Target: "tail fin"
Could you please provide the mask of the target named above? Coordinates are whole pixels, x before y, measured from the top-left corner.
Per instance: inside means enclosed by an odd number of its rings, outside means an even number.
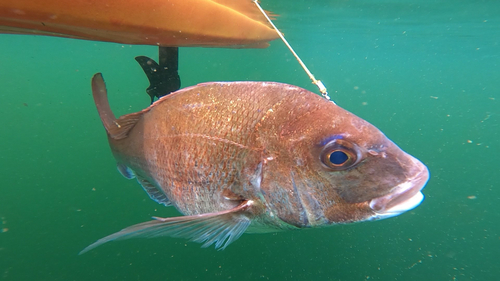
[[[105,128],[108,133],[117,127],[116,119],[110,107],[109,102],[107,96],[107,92],[104,80],[101,73],[98,73],[93,76],[92,81],[92,91],[95,104],[102,122]]]
[[[107,92],[104,80],[101,73],[98,73],[93,76],[92,81],[92,88],[93,96],[99,115],[104,126],[109,136],[114,139],[118,140],[127,137],[128,132],[130,131],[140,118],[144,111],[139,112],[126,115],[116,119],[110,107],[109,102],[107,96]]]

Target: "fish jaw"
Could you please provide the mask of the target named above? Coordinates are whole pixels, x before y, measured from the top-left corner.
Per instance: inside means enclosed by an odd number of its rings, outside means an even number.
[[[412,157],[415,167],[413,176],[409,178],[392,189],[392,190],[389,194],[373,199],[369,202],[369,207],[373,210],[374,214],[369,220],[379,220],[397,216],[416,207],[423,201],[424,197],[421,191],[426,184],[429,178],[429,171],[425,165],[415,158]]]

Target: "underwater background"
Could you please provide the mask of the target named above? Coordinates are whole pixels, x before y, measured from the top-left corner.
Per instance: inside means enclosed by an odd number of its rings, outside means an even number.
[[[431,178],[423,192],[426,198],[419,207],[400,216],[381,221],[278,233],[244,235],[224,251],[200,248],[200,244],[174,238],[134,239],[109,243],[79,257],[78,252],[96,240],[130,225],[148,220],[152,216],[177,216],[176,211],[153,202],[135,180],[127,180],[118,173],[91,96],[90,79],[95,72],[102,72],[107,83],[111,106],[118,116],[148,107],[149,99],[144,89],[150,84],[133,57],[141,55],[157,58],[157,48],[35,36],[0,35],[0,169],[0,280],[400,280],[498,280],[500,272],[500,1],[431,0],[349,1],[265,0],[262,7],[279,15],[275,22],[315,76],[323,81],[337,104],[374,124],[403,149],[425,163],[431,171]],[[273,41],[268,49],[181,48],[179,67],[183,87],[203,82],[245,80],[286,82],[318,92],[281,41]]]

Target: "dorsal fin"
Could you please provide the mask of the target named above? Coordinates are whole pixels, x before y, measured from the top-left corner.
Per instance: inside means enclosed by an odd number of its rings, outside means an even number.
[[[142,111],[122,116],[118,120],[114,115],[110,107],[109,102],[107,96],[107,92],[104,80],[101,73],[98,73],[93,76],[92,81],[92,88],[93,96],[99,115],[104,126],[109,136],[114,139],[117,140],[127,137],[128,133],[135,125],[145,111]]]

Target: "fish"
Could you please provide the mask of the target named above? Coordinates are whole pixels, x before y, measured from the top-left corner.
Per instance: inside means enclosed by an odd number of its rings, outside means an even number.
[[[174,206],[183,216],[166,218],[156,217],[149,221],[133,225],[99,240],[82,250],[81,254],[110,241],[139,237],[147,238],[165,236],[183,238],[219,249],[224,249],[244,233],[258,233],[320,227],[394,217],[418,206],[425,196],[421,192],[429,178],[429,171],[423,163],[402,150],[373,125],[320,96],[297,86],[274,82],[208,82],[181,89],[159,99],[144,110],[116,118],[111,110],[102,74],[98,73],[92,79],[93,96],[99,115],[106,130],[111,150],[117,162],[118,169],[126,179],[136,178],[152,200],[167,206]]]

